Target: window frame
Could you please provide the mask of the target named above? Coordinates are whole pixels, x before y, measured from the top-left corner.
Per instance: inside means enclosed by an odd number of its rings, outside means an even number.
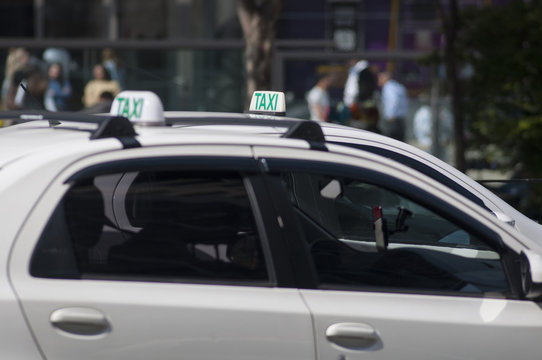
[[[430,166],[409,156],[384,148],[372,145],[360,144],[343,141],[338,141],[334,140],[331,143],[365,151],[383,156],[406,165],[430,177],[449,188],[455,191],[473,202],[489,211],[491,211],[480,197],[475,194],[468,189],[462,186],[441,172]]]

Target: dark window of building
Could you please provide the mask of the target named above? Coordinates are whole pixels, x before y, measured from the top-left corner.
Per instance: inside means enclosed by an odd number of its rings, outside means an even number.
[[[438,17],[437,10],[437,6],[435,2],[431,0],[414,0],[410,5],[408,13],[412,14],[412,19],[419,21],[432,21]]]
[[[48,38],[102,38],[106,36],[105,30],[106,28],[106,14],[103,7],[102,0],[93,0],[77,1],[77,5],[71,0],[56,0],[54,1],[44,1],[43,10],[43,27],[44,36]]]
[[[317,1],[303,0],[299,1],[284,1],[282,5],[281,11],[276,28],[276,32],[277,39],[324,39],[326,36],[326,24],[325,3]]]
[[[34,0],[2,0],[0,3],[0,35],[3,37],[31,37],[36,35],[34,29]]]

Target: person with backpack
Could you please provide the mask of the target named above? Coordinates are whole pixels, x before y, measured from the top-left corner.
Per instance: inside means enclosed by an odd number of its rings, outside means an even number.
[[[367,60],[360,60],[351,64],[345,85],[343,97],[343,103],[350,110],[351,126],[358,127],[368,130],[378,132],[379,111],[374,96],[378,86],[376,77]]]

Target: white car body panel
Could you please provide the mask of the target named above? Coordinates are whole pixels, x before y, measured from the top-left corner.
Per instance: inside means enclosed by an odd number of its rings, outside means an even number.
[[[310,315],[297,290],[290,289],[204,285],[174,284],[88,280],[55,280],[17,277],[17,291],[22,300],[25,313],[44,353],[48,359],[115,359],[119,360],[196,358],[203,359],[314,359],[313,338]],[[94,336],[79,336],[56,329],[51,324],[50,316],[54,311],[78,308],[98,311],[106,317],[111,327],[109,332]]]
[[[0,145],[0,151],[2,155],[0,162],[2,179],[0,183],[0,196],[3,204],[15,204],[11,206],[0,206],[0,217],[3,221],[0,230],[0,236],[3,240],[0,244],[0,267],[8,269],[8,258],[13,244],[9,239],[14,239],[26,217],[47,186],[49,181],[66,165],[51,156],[39,157],[40,147],[51,148],[66,155],[66,148],[60,147],[54,142],[61,139],[66,140],[66,134],[59,133],[51,135],[49,130],[46,136],[41,129],[46,127],[28,123],[22,126],[35,128],[36,136],[31,137],[18,135],[20,128],[15,127],[3,129],[10,136],[4,136]],[[4,325],[0,341],[1,357],[7,359],[43,359],[23,314],[6,272],[0,276],[0,317]],[[107,148],[120,148],[117,141],[106,140],[102,143]],[[87,133],[76,133],[68,136],[73,139],[80,139],[89,138]],[[96,145],[92,146],[87,145],[86,150],[96,151]],[[75,141],[77,149],[81,149],[81,141]],[[81,154],[72,156],[80,158]],[[41,174],[36,178],[35,173]]]
[[[10,276],[40,347],[48,359],[176,359],[180,357],[208,359],[223,358],[240,359],[315,359],[310,315],[297,290],[265,287],[200,285],[88,280],[63,280],[35,278],[28,274],[30,255],[50,214],[67,188],[65,180],[79,169],[109,161],[149,156],[196,155],[216,154],[251,157],[250,147],[233,146],[200,146],[191,146],[144,148],[100,154],[82,159],[56,178],[30,216],[17,239],[10,266]],[[80,336],[61,331],[52,326],[51,314],[60,311],[73,311],[83,317],[93,311],[107,319],[110,329],[107,333],[94,336]]]
[[[0,334],[0,355],[2,359],[13,359],[30,360],[43,359],[43,358],[34,340],[32,333],[27,325],[25,317],[20,307],[17,299],[13,291],[5,273],[0,278],[0,316],[2,323]]]

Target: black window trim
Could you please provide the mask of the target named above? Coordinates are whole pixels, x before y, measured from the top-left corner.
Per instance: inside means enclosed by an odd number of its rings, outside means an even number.
[[[279,226],[276,220],[276,213],[273,207],[261,174],[252,174],[244,177],[245,185],[254,214],[256,223],[260,236],[263,255],[266,262],[270,285],[278,287],[291,287],[292,283],[293,273],[288,264],[284,262],[284,257],[282,254],[280,245],[281,239]]]
[[[279,232],[277,237],[280,241],[275,242],[275,247],[276,260],[281,266],[289,268],[292,275],[289,279],[289,283],[282,286],[300,288],[308,286],[315,288],[317,284],[317,280],[316,271],[310,258],[308,246],[303,239],[304,239],[302,227],[298,221],[286,192],[281,182],[280,178],[269,173],[264,159],[259,159],[260,168],[262,172],[264,181],[269,195],[270,201],[276,212],[276,216],[275,223],[282,222],[279,226]]]
[[[252,158],[246,157],[224,156],[200,156],[194,155],[190,156],[174,155],[169,156],[144,156],[136,158],[116,160],[106,162],[90,166],[76,172],[67,178],[64,182],[66,184],[103,175],[122,172],[135,172],[143,170],[167,170],[176,169],[180,170],[184,169],[196,171],[199,170],[213,170],[248,171],[258,172],[256,161]]]
[[[412,168],[435,180],[472,201],[478,205],[490,211],[491,211],[486,205],[483,200],[473,193],[433,168],[425,164],[410,157],[397,152],[376,146],[362,144],[358,144],[338,141],[332,141],[331,143],[366,151],[372,153],[383,156]]]

